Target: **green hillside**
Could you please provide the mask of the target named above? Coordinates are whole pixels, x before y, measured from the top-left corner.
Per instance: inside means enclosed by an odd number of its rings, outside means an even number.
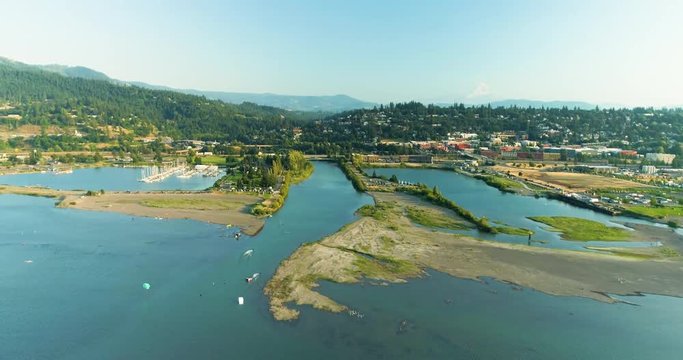
[[[105,125],[119,126],[134,131],[135,135],[145,136],[152,132],[178,139],[184,138],[239,141],[245,143],[262,143],[277,144],[292,137],[291,131],[282,131],[319,115],[292,111],[246,103],[239,105],[229,104],[196,96],[167,91],[145,89],[134,86],[117,84],[107,80],[95,80],[64,76],[57,72],[8,61],[0,61],[0,105],[5,104],[4,110],[0,110],[0,124],[15,127],[28,124],[67,126],[84,126],[91,129]],[[6,115],[20,116],[20,120],[8,119]]]

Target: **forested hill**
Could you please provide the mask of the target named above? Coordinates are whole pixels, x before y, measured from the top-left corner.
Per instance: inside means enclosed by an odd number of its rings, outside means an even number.
[[[276,108],[246,103],[239,105],[225,103],[196,96],[167,91],[145,89],[134,86],[117,84],[107,81],[63,76],[57,73],[38,69],[24,64],[0,61],[0,122],[13,127],[28,124],[68,126],[85,125],[92,129],[106,125],[120,126],[132,130],[139,135],[146,135],[152,132],[178,139],[183,138],[214,140],[235,140],[247,143],[280,143],[291,138],[291,129],[308,120],[318,118],[319,114],[288,111]],[[15,115],[14,119],[6,116]]]
[[[130,84],[146,88],[164,90],[168,90],[206,97],[210,99],[220,100],[228,103],[239,104],[244,102],[248,102],[262,105],[297,111],[322,112],[329,114],[353,109],[366,108],[371,108],[377,104],[360,100],[346,95],[336,95],[326,96],[322,95],[314,96],[304,96],[288,95],[265,93],[253,93],[210,91],[187,89],[176,89],[168,87],[152,85],[140,82],[133,82]]]
[[[442,107],[411,102],[383,106],[369,110],[357,110],[340,113],[329,117],[323,121],[309,124],[301,141],[343,144],[352,148],[363,148],[380,140],[412,141],[429,140],[445,140],[449,135],[457,132],[476,133],[486,140],[492,132],[513,131],[530,139],[555,144],[575,144],[599,142],[612,143],[625,147],[648,149],[656,149],[661,146],[664,150],[683,144],[683,109],[654,109],[650,108],[616,109],[540,108],[516,107],[467,106],[460,104]]]
[[[144,83],[136,81],[125,81],[114,79],[101,72],[83,66],[69,66],[56,64],[48,65],[32,65],[23,63],[6,58],[0,56],[0,64],[6,64],[16,69],[31,70],[42,70],[59,74],[68,77],[98,80],[105,80],[117,85],[131,85],[152,90],[164,90],[205,97],[209,99],[218,100],[228,103],[239,104],[246,102],[288,110],[304,112],[321,112],[329,114],[353,109],[366,108],[371,108],[377,104],[356,99],[347,95],[328,95],[305,96],[265,93],[252,93],[198,90],[194,89],[182,89]]]

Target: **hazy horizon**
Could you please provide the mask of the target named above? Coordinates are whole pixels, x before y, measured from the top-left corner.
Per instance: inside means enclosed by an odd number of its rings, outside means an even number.
[[[683,10],[683,3],[672,1],[636,2],[585,1],[544,3],[532,1],[474,3],[467,1],[378,1],[374,2],[252,1],[247,3],[211,1],[99,2],[63,1],[15,1],[4,5],[0,32],[13,35],[3,39],[2,56],[30,64],[59,64],[88,67],[123,81],[137,81],[183,89],[298,95],[345,95],[377,103],[415,100],[430,103],[479,103],[507,99],[525,99],[547,101],[578,101],[629,106],[683,106],[683,49],[674,42],[683,35],[683,24],[677,17]]]

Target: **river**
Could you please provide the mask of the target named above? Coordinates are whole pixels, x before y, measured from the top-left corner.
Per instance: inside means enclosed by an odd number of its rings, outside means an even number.
[[[630,297],[625,300],[637,304],[605,304],[586,299],[550,296],[526,289],[519,290],[487,278],[481,282],[457,279],[431,270],[428,277],[400,285],[385,286],[322,284],[321,291],[365,314],[364,319],[303,308],[300,320],[288,323],[274,321],[262,290],[280,262],[304,242],[316,241],[354,219],[354,210],[372,201],[369,196],[355,192],[338,168],[329,163],[319,162],[311,179],[291,187],[285,206],[269,220],[261,234],[235,241],[229,228],[186,220],[159,220],[106,213],[54,208],[54,200],[14,195],[0,195],[0,319],[0,359],[188,359],[234,358],[247,359],[342,359],[365,358],[402,359],[431,358],[456,359],[482,358],[567,359],[604,358],[637,359],[641,358],[678,359],[683,347],[678,338],[683,328],[683,303],[681,299],[657,296]],[[433,172],[423,174],[449,184],[453,173]],[[513,205],[518,196],[506,194],[499,210]],[[483,182],[467,191],[486,193],[490,190]],[[262,273],[255,283],[247,284],[243,278],[256,272]],[[465,206],[469,205],[439,185],[443,192]],[[490,217],[516,225],[512,216]],[[117,181],[118,186],[136,186],[132,181]],[[241,255],[248,249],[255,250],[249,259]],[[237,305],[237,296],[245,297],[245,305]],[[144,281],[152,285],[148,291],[142,287]],[[40,173],[28,182],[38,182]]]

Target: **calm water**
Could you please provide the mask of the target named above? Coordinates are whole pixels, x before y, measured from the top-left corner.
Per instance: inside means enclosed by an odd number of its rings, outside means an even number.
[[[98,168],[75,169],[72,174],[62,174],[58,175],[53,173],[21,174],[0,176],[0,184],[27,186],[42,186],[65,190],[97,190],[101,189],[108,190],[136,190],[140,191],[153,190],[202,190],[212,186],[219,177],[209,177],[195,176],[188,178],[169,177],[162,181],[154,183],[146,183],[137,181],[141,176],[141,168],[127,168],[106,167]]]
[[[372,201],[367,196],[356,193],[337,168],[327,163],[317,163],[314,175],[307,181],[292,188],[285,207],[270,219],[260,235],[235,241],[224,227],[183,220],[156,220],[122,215],[54,208],[50,199],[6,195],[0,196],[0,303],[0,359],[185,359],[189,358],[246,359],[344,359],[367,358],[402,359],[431,358],[454,359],[462,358],[575,359],[597,358],[640,359],[644,358],[679,359],[683,346],[678,339],[683,330],[683,300],[656,296],[632,297],[626,299],[640,306],[623,304],[611,305],[584,299],[555,297],[529,290],[517,291],[491,280],[480,282],[462,280],[432,271],[426,278],[401,285],[385,286],[322,284],[322,292],[365,313],[364,320],[303,308],[301,319],[290,324],[273,321],[261,289],[281,261],[303,242],[314,241],[354,219],[353,210]],[[246,284],[243,278],[257,271],[263,275],[255,284]],[[246,260],[241,255],[246,249],[254,249],[254,255]],[[236,305],[238,295],[246,297],[244,306]],[[400,321],[408,322],[404,332],[398,332]],[[152,288],[146,292],[140,284],[148,281]],[[487,191],[485,185],[474,190]]]
[[[560,233],[547,230],[546,226],[528,219],[532,216],[561,216],[578,217],[605,223],[606,225],[626,228],[621,224],[626,222],[637,223],[654,224],[641,220],[623,217],[615,217],[570,205],[560,201],[505,193],[487,185],[482,181],[450,171],[432,169],[378,168],[367,171],[374,171],[379,175],[390,176],[394,174],[401,180],[417,183],[424,183],[431,187],[436,186],[446,196],[478,216],[486,216],[490,221],[533,230],[535,233],[532,239],[546,241],[547,243],[537,243],[536,246],[576,249],[583,250],[585,246],[613,246],[617,245],[626,247],[645,246],[650,246],[650,243],[619,242],[576,242],[560,240]],[[479,237],[517,243],[527,243],[527,236],[513,236],[502,234],[493,235],[471,231],[470,233]]]

